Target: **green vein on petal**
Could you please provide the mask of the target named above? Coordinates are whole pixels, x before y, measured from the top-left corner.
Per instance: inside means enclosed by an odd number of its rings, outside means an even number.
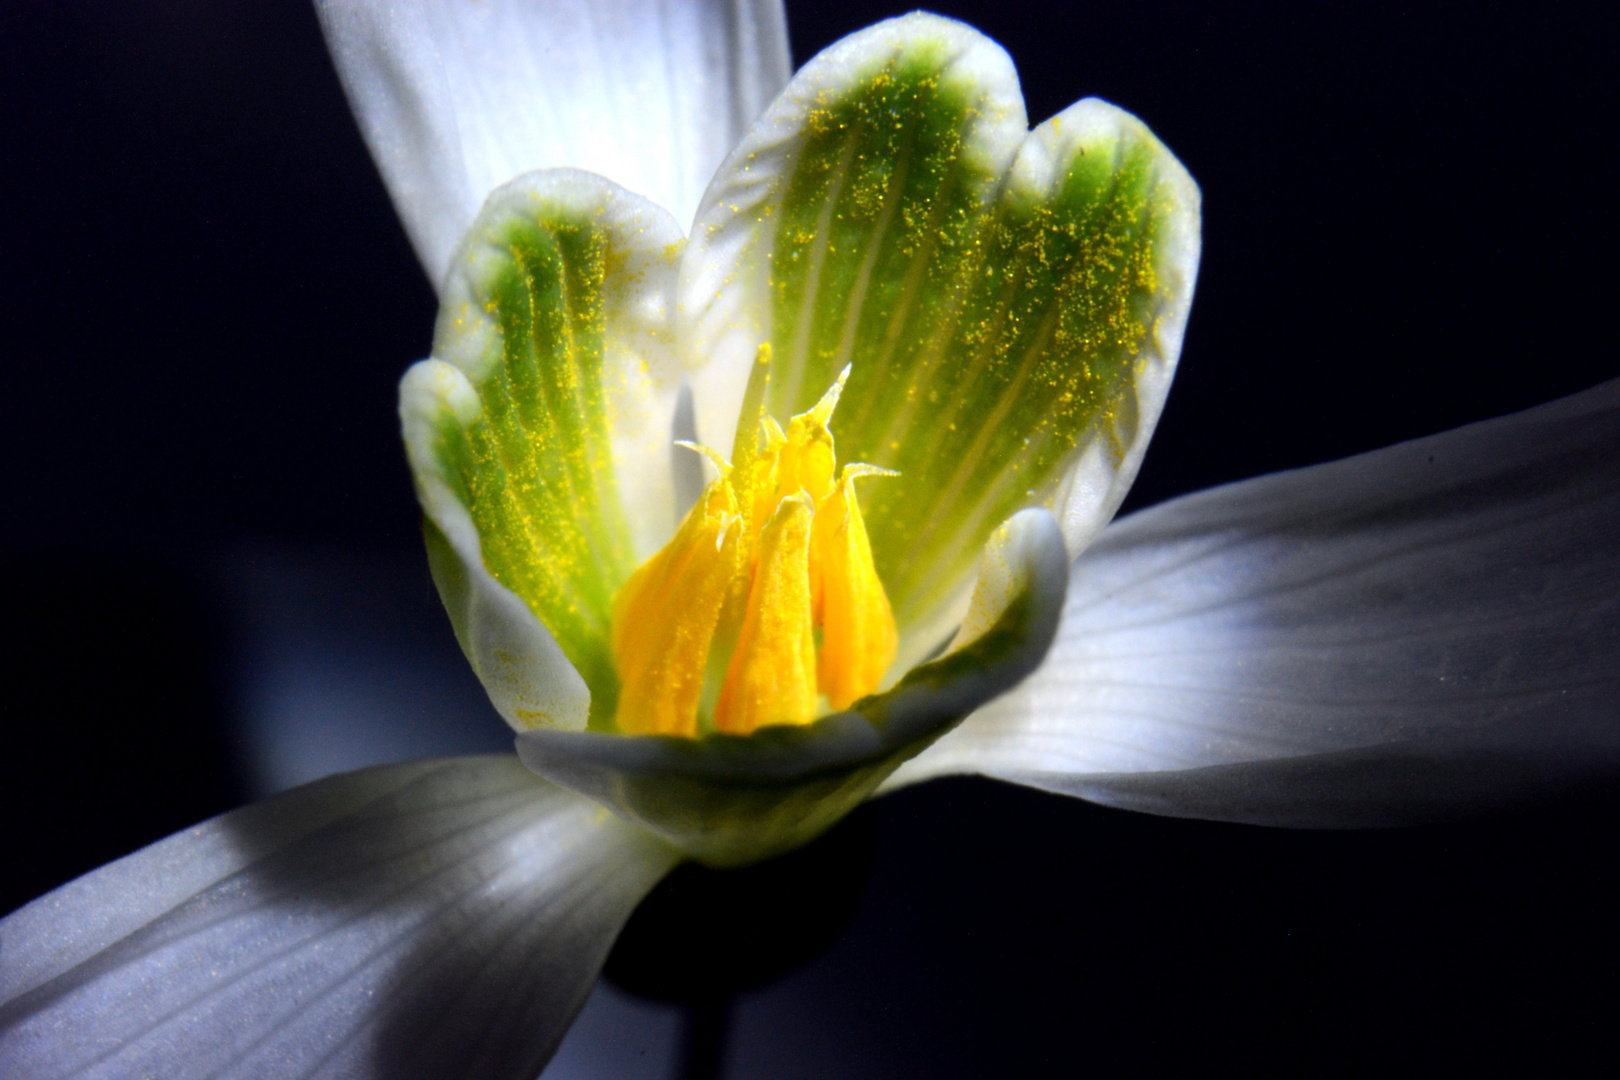
[[[618,685],[607,644],[612,595],[636,565],[635,538],[621,502],[614,458],[615,410],[627,397],[612,385],[625,379],[611,358],[618,293],[637,285],[625,267],[646,254],[632,249],[663,246],[671,280],[680,236],[672,221],[642,220],[652,207],[585,173],[532,173],[493,194],[452,262],[435,338],[435,355],[463,369],[482,406],[469,423],[447,411],[439,414],[438,453],[447,484],[471,515],[489,574],[523,600],[549,631],[590,688],[592,724],[612,717]],[[646,382],[644,366],[632,359],[632,382]]]
[[[783,377],[773,383],[769,407],[781,417],[808,409],[848,362],[854,362],[854,400],[869,404],[873,389],[909,368],[928,342],[906,332],[946,320],[958,262],[972,245],[1004,161],[964,152],[982,107],[983,90],[972,81],[949,78],[954,43],[920,35],[836,97],[807,111],[803,146],[783,192],[774,239],[771,274],[772,336]]]

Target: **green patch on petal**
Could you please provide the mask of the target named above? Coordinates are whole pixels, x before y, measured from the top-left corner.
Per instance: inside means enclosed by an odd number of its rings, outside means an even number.
[[[1146,359],[1160,357],[1166,312],[1183,311],[1190,279],[1166,252],[1167,234],[1180,240],[1197,196],[1177,163],[1138,122],[1099,102],[1083,103],[1029,137],[992,202],[980,200],[985,177],[970,166],[961,134],[974,117],[972,89],[943,78],[925,41],[810,113],[804,145],[782,201],[772,260],[772,330],[784,377],[773,386],[772,411],[781,417],[803,410],[841,365],[854,362],[838,430],[839,457],[889,467],[901,475],[868,495],[867,521],[876,563],[901,626],[917,625],[958,596],[989,533],[1021,506],[1055,506],[1080,450],[1098,443],[1116,470],[1139,436],[1138,376]],[[1059,130],[1068,117],[1084,129],[1071,139]]]
[[[804,121],[803,144],[781,198],[771,264],[772,337],[782,377],[772,385],[770,411],[782,418],[803,412],[850,361],[861,381],[890,365],[906,366],[918,343],[904,336],[909,327],[934,325],[948,313],[962,258],[970,253],[1004,162],[963,151],[984,105],[979,85],[945,75],[960,45],[923,36],[834,97],[810,105]]]
[[[962,265],[950,312],[940,317],[949,328],[912,353],[910,365],[875,369],[864,387],[852,378],[850,396],[867,405],[866,422],[843,428],[841,453],[900,471],[900,480],[871,494],[868,524],[879,569],[900,620],[918,618],[941,603],[972,566],[989,532],[1022,506],[1051,505],[1079,447],[1101,437],[1116,468],[1137,436],[1136,365],[1155,351],[1162,296],[1159,249],[1164,222],[1177,208],[1160,186],[1161,151],[1153,144],[1093,145],[1064,162],[1060,181],[1050,194],[1009,184]]]
[[[463,368],[477,393],[482,408],[469,424],[441,413],[438,447],[446,482],[472,517],[488,572],[524,601],[549,631],[590,688],[592,727],[611,721],[619,688],[607,644],[611,599],[636,562],[617,488],[603,380],[608,290],[623,256],[604,209],[564,187],[560,194],[527,189],[499,191],[481,215],[453,269],[435,340],[435,354]]]

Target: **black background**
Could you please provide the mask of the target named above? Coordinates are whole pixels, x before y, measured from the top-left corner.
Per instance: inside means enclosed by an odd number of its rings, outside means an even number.
[[[254,618],[220,582],[255,551],[404,570],[399,634],[455,649],[426,579],[394,412],[396,379],[428,346],[435,304],[348,114],[310,9],[292,2],[149,0],[141,3],[9,4],[0,9],[0,351],[4,758],[0,760],[3,909],[249,796],[253,762],[238,732],[236,677]],[[1003,42],[1018,65],[1033,123],[1090,94],[1141,115],[1186,165],[1204,190],[1204,261],[1179,375],[1129,507],[1283,467],[1315,463],[1529,406],[1620,374],[1611,334],[1616,218],[1614,40],[1599,4],[1143,3],[1040,5],[1004,1],[938,5]],[[975,1076],[1252,1070],[1358,1073],[1558,1061],[1612,1046],[1617,799],[1587,799],[1461,825],[1372,833],[1297,833],[1140,817],[981,781],[955,780],[900,794],[856,815],[857,913],[825,961],[793,976],[822,1011],[781,1018],[779,1075]],[[789,12],[796,61],[902,5],[807,2]]]

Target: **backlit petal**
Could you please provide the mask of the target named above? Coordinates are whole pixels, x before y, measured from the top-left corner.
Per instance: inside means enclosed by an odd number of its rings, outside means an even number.
[[[438,287],[453,249],[491,191],[525,171],[570,166],[596,172],[666,207],[684,228],[715,168],[791,74],[781,0],[400,0],[385,4],[361,0],[317,0],[317,10],[351,105],[429,277]]]
[[[1025,116],[1014,67],[1002,48],[963,24],[920,13],[878,24],[841,40],[809,61],[720,167],[699,209],[681,276],[683,350],[709,364],[697,381],[700,436],[719,445],[729,444],[750,365],[759,342],[772,340],[776,351],[772,411],[780,421],[807,408],[852,358],[869,290],[884,300],[870,323],[878,332],[868,347],[887,341],[885,311],[950,288],[962,249],[1025,133]],[[820,299],[848,312],[849,334],[839,337],[837,355],[820,357],[810,318],[776,319],[779,297],[807,311]],[[806,358],[818,352],[813,371]]]
[[[975,772],[1140,810],[1277,825],[1336,826],[1398,824],[1475,811],[1482,806],[1612,775],[1620,754],[1620,381],[1535,409],[1321,466],[1268,476],[1184,497],[1112,525],[1074,567],[1064,625],[1048,661],[1019,690],[983,709],[895,774],[891,786],[952,772]]]
[[[456,541],[455,514],[465,514],[475,528],[483,564],[496,581],[522,599],[590,688],[591,709],[611,717],[617,685],[607,641],[612,596],[638,562],[669,537],[676,521],[669,446],[681,376],[674,363],[669,321],[680,231],[665,211],[591,174],[561,170],[526,175],[493,194],[460,248],[447,277],[434,343],[435,384],[449,370],[463,380],[452,407],[428,409],[415,427],[406,423],[407,447],[424,507],[443,534]],[[401,394],[416,386],[414,368]],[[417,407],[402,397],[402,411]]]
[[[276,1078],[534,1077],[588,994],[612,940],[638,900],[675,861],[669,849],[584,800],[537,779],[509,756],[449,759],[376,768],[323,780],[199,825],[64,886],[0,921],[0,1075],[35,1078]]]
[[[483,561],[483,543],[460,491],[464,486],[452,470],[446,443],[454,445],[463,427],[477,423],[482,410],[475,392],[460,369],[439,361],[425,361],[412,367],[401,382],[400,409],[403,433],[424,515],[424,533],[432,576],[463,651],[498,712],[517,731],[538,726],[577,730],[586,727],[591,699],[590,690],[551,633],[517,594],[490,574]]]

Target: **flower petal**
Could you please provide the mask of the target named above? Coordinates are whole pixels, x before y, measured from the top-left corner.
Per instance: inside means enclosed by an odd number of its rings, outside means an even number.
[[[847,363],[854,363],[836,425],[839,458],[883,465],[901,473],[863,500],[877,568],[902,629],[901,668],[937,647],[962,616],[975,562],[989,533],[1021,506],[1048,505],[1057,513],[1072,551],[1078,551],[1112,515],[1135,473],[1173,374],[1192,293],[1199,251],[1198,191],[1183,169],[1140,122],[1106,103],[1087,99],[1028,133],[1015,73],[1002,49],[961,23],[916,13],[880,24],[839,43],[804,67],[727,161],[706,196],[681,271],[682,351],[714,358],[697,383],[700,434],[725,445],[749,361],[761,340],[774,344],[769,408],[779,419],[806,408]]]
[[[1049,512],[1035,508],[1015,516],[996,535],[986,562],[993,567],[979,598],[983,631],[938,660],[915,668],[890,691],[863,699],[851,709],[802,726],[764,727],[745,737],[717,733],[700,739],[660,736],[625,737],[588,732],[529,731],[518,735],[518,753],[525,764],[547,779],[603,803],[623,817],[657,833],[687,853],[712,865],[740,865],[791,849],[814,838],[864,800],[899,763],[922,750],[981,703],[1014,686],[1040,663],[1057,629],[1069,564],[1059,527]]]
[[[584,1000],[618,929],[640,898],[676,860],[671,850],[577,797],[536,779],[509,756],[447,759],[380,767],[323,780],[199,825],[66,885],[0,921],[6,963],[0,977],[0,1074],[21,1077],[343,1077],[534,1076]]]
[[[845,38],[807,62],[721,166],[701,203],[681,270],[682,349],[706,365],[695,381],[700,438],[716,446],[730,446],[750,366],[761,341],[774,342],[773,379],[771,406],[781,421],[808,408],[852,357],[854,346],[883,342],[892,307],[909,313],[921,292],[927,301],[954,282],[957,261],[1027,130],[1013,63],[999,46],[963,23],[920,12],[883,22]],[[840,354],[809,363],[811,320],[796,315],[823,298],[836,306],[854,334],[871,292],[884,301],[866,321],[877,333],[845,343]],[[795,307],[793,325],[775,325],[782,298]]]
[[[1620,762],[1620,665],[1620,381],[1539,408],[1321,466],[1268,476],[1188,496],[1131,516],[1110,528],[1074,567],[1064,625],[1047,663],[1016,692],[980,711],[895,775],[891,787],[946,773],[975,772],[1136,809],[1179,815],[1292,826],[1384,825],[1432,819],[1614,773]]]
[[[446,278],[432,361],[417,366],[401,385],[407,448],[424,510],[462,562],[467,586],[483,588],[479,566],[524,602],[589,687],[591,715],[612,716],[617,687],[607,643],[611,597],[636,564],[666,539],[676,523],[670,440],[680,384],[669,324],[681,232],[665,211],[599,177],[569,169],[527,174],[494,193],[465,239]],[[504,707],[493,685],[490,694],[514,727],[572,725],[573,685],[563,676],[564,703]],[[538,640],[518,608],[492,599],[483,606],[500,649]],[[549,686],[557,665],[540,643],[502,666],[535,687]],[[465,626],[457,625],[465,649],[486,682],[495,661],[475,655]],[[435,560],[441,588],[457,578],[448,557]],[[461,591],[442,593],[455,618]],[[523,666],[536,656],[542,666],[526,674]],[[543,694],[526,683],[522,694]]]
[[[540,725],[579,730],[587,725],[591,698],[589,688],[551,634],[520,597],[490,574],[485,565],[481,540],[465,500],[466,482],[456,471],[457,456],[466,442],[465,431],[481,422],[482,408],[476,392],[459,368],[431,359],[414,365],[401,381],[400,412],[404,438],[424,516],[424,534],[432,576],[463,652],[500,715],[517,731]]]
[[[484,567],[479,539],[465,510],[442,493],[432,499],[445,507],[437,516],[451,532],[442,531],[433,514],[424,519],[423,530],[431,574],[461,648],[495,708],[514,730],[545,727],[581,731],[588,725],[591,697],[589,688],[551,634],[517,595],[501,584]]]
[[[456,244],[491,190],[526,171],[567,166],[597,172],[666,207],[685,225],[716,166],[791,74],[781,0],[449,0],[377,4],[364,0],[316,0],[324,31],[353,110],[430,279],[438,286]]]

